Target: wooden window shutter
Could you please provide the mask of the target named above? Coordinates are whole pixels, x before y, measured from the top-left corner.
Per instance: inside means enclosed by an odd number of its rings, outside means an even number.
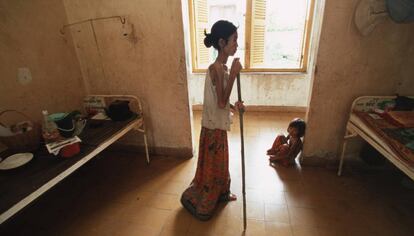
[[[251,24],[250,57],[250,64],[252,68],[257,67],[263,66],[264,62],[264,56],[265,38],[266,6],[266,0],[252,0],[252,15]]]
[[[209,49],[205,47],[204,42],[205,35],[203,31],[208,29],[208,13],[207,0],[194,0],[195,23],[195,38],[196,56],[197,68],[199,69],[203,68],[207,68],[209,64]]]

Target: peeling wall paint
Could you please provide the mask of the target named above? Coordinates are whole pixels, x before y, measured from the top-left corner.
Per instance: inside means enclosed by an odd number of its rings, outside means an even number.
[[[355,10],[358,0],[340,1],[326,0],[325,11],[317,60],[318,71],[314,77],[307,119],[308,125],[304,148],[304,156],[315,156],[332,158],[337,154],[341,144],[352,101],[358,96],[367,95],[389,95],[398,92],[398,86],[408,93],[414,91],[412,80],[414,76],[413,54],[406,51],[411,48],[414,41],[414,24],[396,24],[390,20],[378,25],[370,35],[363,37],[357,30],[353,20]]]
[[[310,80],[307,74],[257,74],[241,73],[241,83],[243,99],[246,105],[255,106],[287,106],[306,107],[308,103]],[[192,105],[198,105],[203,103],[203,93],[205,78],[205,74],[189,74],[189,85],[190,101]],[[237,101],[237,91],[235,85],[231,95],[231,102]]]
[[[113,19],[94,21],[93,26],[95,37],[90,23],[81,24],[71,27],[70,31],[73,37],[76,50],[79,60],[85,85],[88,91],[95,94],[130,94],[135,95],[143,99],[145,116],[149,133],[150,146],[156,147],[189,149],[190,155],[192,148],[190,118],[186,73],[183,32],[180,1],[162,0],[155,1],[111,0],[92,0],[88,1],[78,0],[64,0],[69,22],[74,22],[94,18],[118,15],[126,17],[127,21],[133,32],[133,36],[124,37],[122,27],[118,19]],[[123,142],[134,145],[138,139],[134,135],[130,135]]]
[[[71,37],[62,37],[59,31],[62,25],[67,22],[64,5],[61,1],[9,1],[1,0],[0,5],[0,69],[1,73],[0,80],[0,110],[7,109],[13,109],[23,112],[33,120],[40,121],[42,116],[40,111],[47,109],[51,113],[69,111],[80,108],[84,91],[79,66],[73,46]],[[29,68],[33,80],[23,84],[19,83],[17,79],[18,68]],[[14,114],[10,114],[3,118],[13,122],[26,119]]]

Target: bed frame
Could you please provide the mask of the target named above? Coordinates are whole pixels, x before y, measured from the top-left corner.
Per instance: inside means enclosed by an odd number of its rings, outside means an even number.
[[[344,156],[348,140],[354,137],[359,136],[371,145],[386,158],[409,177],[414,180],[414,168],[400,158],[399,158],[397,153],[393,151],[391,147],[377,135],[374,130],[362,122],[357,116],[353,114],[353,111],[361,111],[365,112],[375,110],[373,109],[379,108],[380,104],[393,101],[397,96],[363,96],[355,99],[352,105],[349,118],[347,124],[346,132],[344,138],[338,171],[338,176],[342,175],[342,171],[344,160]]]
[[[70,158],[64,159],[52,156],[41,149],[34,153],[35,158],[27,164],[18,169],[0,173],[0,225],[6,221],[39,197],[100,153],[131,130],[135,129],[143,134],[146,156],[146,162],[150,164],[150,157],[148,151],[146,132],[143,111],[141,102],[139,98],[131,95],[90,95],[86,97],[101,97],[106,100],[119,99],[126,99],[131,101],[130,107],[137,115],[125,121],[120,121],[114,122],[110,121],[106,121],[102,127],[91,129],[86,129],[80,136],[82,140],[80,153]],[[6,152],[0,153],[0,157],[10,155]]]

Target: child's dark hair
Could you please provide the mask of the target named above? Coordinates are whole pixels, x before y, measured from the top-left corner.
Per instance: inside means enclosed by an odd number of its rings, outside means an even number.
[[[306,128],[306,124],[305,121],[299,118],[297,118],[293,119],[289,124],[289,127],[292,127],[297,129],[298,133],[298,137],[303,137],[305,133]]]
[[[220,50],[219,43],[219,39],[224,39],[227,44],[229,38],[233,33],[237,31],[237,27],[235,25],[228,21],[223,20],[219,20],[212,26],[210,35],[205,32],[207,31],[204,32],[205,36],[204,43],[207,48],[213,46],[215,49]]]

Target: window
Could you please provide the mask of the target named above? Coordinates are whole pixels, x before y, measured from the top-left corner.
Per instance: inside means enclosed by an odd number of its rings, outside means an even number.
[[[206,48],[203,43],[204,37],[204,30],[209,31],[211,27],[217,20],[224,19],[232,22],[238,27],[239,37],[239,47],[235,57],[240,57],[243,67],[243,71],[250,72],[305,72],[307,68],[307,63],[309,43],[309,37],[313,8],[314,0],[189,0],[191,39],[192,62],[193,72],[204,72],[210,63],[215,59],[217,52],[212,48]],[[230,57],[229,62],[233,60]]]

